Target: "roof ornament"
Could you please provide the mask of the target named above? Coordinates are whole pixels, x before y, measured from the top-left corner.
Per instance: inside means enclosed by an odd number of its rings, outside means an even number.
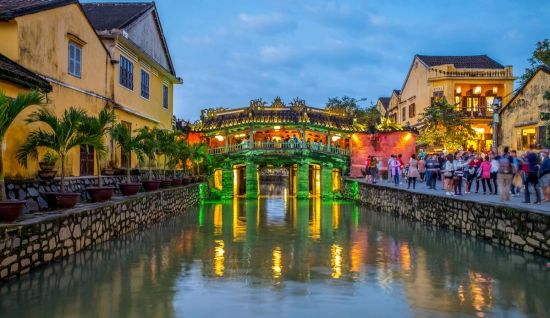
[[[250,101],[250,106],[251,110],[263,110],[266,106],[267,102],[263,101],[262,98],[258,98],[260,99],[254,99]]]
[[[227,111],[228,109],[221,106],[220,107],[213,109],[215,108],[210,108],[202,111],[206,113],[206,117],[208,117],[208,118],[217,116],[219,113]]]
[[[283,103],[281,99],[278,95],[273,101],[270,107],[273,108],[285,108],[286,106],[284,102]]]

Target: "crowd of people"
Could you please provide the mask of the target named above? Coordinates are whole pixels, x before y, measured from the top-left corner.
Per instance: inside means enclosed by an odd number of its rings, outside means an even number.
[[[406,179],[407,189],[415,189],[418,183],[426,183],[427,189],[435,190],[439,188],[446,191],[446,195],[463,196],[463,194],[479,193],[485,195],[499,195],[501,202],[507,201],[523,192],[523,204],[540,204],[544,202],[550,202],[550,167],[549,150],[545,149],[540,152],[540,156],[533,150],[525,152],[522,156],[518,156],[515,150],[509,151],[509,147],[504,147],[502,155],[490,152],[477,154],[472,151],[463,152],[461,148],[453,154],[433,153],[429,154],[423,153],[411,155],[410,159],[405,164],[401,154],[391,155],[388,161],[388,183],[393,182],[396,187],[402,184],[402,178]],[[382,163],[373,155],[367,158],[365,163],[366,181],[376,183]],[[531,202],[531,195],[534,191],[535,201]]]

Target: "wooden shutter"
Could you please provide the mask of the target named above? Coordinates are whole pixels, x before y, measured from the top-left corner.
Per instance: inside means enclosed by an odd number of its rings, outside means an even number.
[[[538,149],[545,148],[548,146],[546,142],[546,126],[539,126],[536,131],[537,135],[536,137],[537,139],[537,147]]]

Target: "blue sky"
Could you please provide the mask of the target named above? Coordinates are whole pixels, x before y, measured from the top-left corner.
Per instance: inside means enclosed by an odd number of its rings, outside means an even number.
[[[323,107],[329,97],[346,95],[376,101],[378,97],[390,96],[392,89],[400,89],[415,54],[436,55],[469,55],[486,54],[504,65],[513,65],[516,77],[523,73],[537,41],[549,37],[550,1],[482,1],[418,1],[410,0],[384,1],[323,1],[277,0],[267,1],[157,0],[156,4],[178,76],[183,78],[185,83],[176,87],[174,101],[177,118],[196,120],[200,115],[200,109],[220,107],[235,108],[248,106],[250,99],[262,98],[270,102],[278,95],[287,103],[298,96],[314,107]]]

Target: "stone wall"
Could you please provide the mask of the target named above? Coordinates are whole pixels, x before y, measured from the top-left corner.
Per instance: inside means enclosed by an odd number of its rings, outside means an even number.
[[[345,180],[342,185],[342,195],[347,199],[355,200],[360,204],[366,205],[382,212],[390,213],[466,234],[479,237],[514,248],[540,255],[550,258],[550,215],[533,212],[528,210],[504,205],[481,203],[446,197],[442,197],[356,182],[351,180]]]
[[[28,200],[23,213],[42,211],[50,209],[47,202],[41,194],[48,192],[55,192],[60,190],[60,177],[52,180],[20,180],[6,181],[6,192],[9,199],[13,199]],[[66,192],[81,192],[79,202],[91,200],[88,194],[85,190],[86,187],[97,186],[98,182],[97,176],[90,176],[86,177],[67,177],[65,181]],[[119,175],[117,176],[102,176],[104,186],[116,186],[117,183],[126,182],[126,175]],[[138,175],[131,175],[132,181],[139,182],[148,178],[148,171],[140,171]],[[153,179],[161,179],[162,171],[153,170]],[[117,195],[121,195],[117,188],[114,193]],[[167,171],[167,176],[172,174]]]
[[[180,213],[191,206],[199,203],[206,187],[205,183],[187,186],[147,193],[141,193],[133,197],[120,197],[105,203],[88,204],[77,208],[54,213],[46,213],[18,223],[0,226],[0,282],[18,276],[89,247],[111,239],[136,229],[156,222],[171,215]]]

